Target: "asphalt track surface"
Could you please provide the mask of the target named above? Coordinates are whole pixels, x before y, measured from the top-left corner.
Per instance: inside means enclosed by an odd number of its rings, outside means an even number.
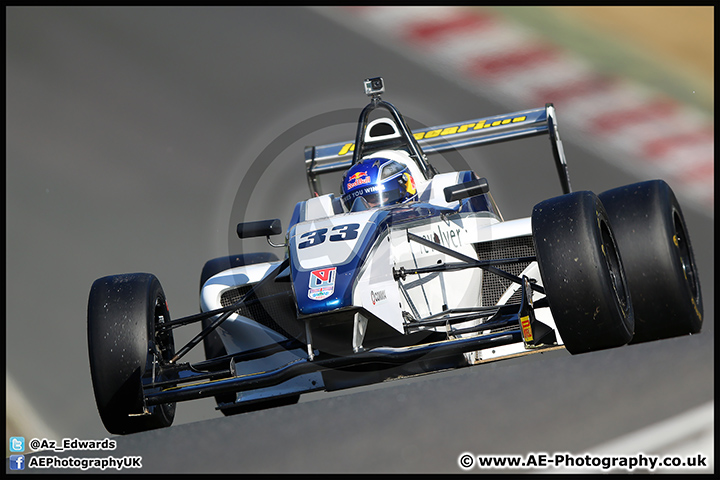
[[[205,9],[11,8],[7,10],[6,283],[6,370],[57,438],[101,439],[107,436],[95,409],[87,362],[86,307],[90,284],[103,275],[141,271],[155,273],[163,284],[174,318],[196,313],[198,276],[205,260],[230,253],[268,248],[262,243],[241,243],[233,237],[237,221],[279,217],[286,226],[294,203],[307,196],[302,147],[353,138],[358,111],[366,104],[360,80],[381,74],[389,84],[385,98],[400,108],[413,126],[443,124],[507,111],[491,98],[483,98],[308,9],[268,8]],[[482,454],[526,454],[530,452],[579,452],[714,400],[714,238],[712,217],[708,212],[685,209],[704,293],[705,321],[702,334],[577,356],[557,352],[330,394],[309,394],[297,405],[226,418],[215,411],[212,399],[179,404],[174,427],[120,438],[113,456],[143,455],[143,472],[458,472],[457,457],[467,451]],[[534,203],[561,193],[546,138],[536,138],[465,152],[458,158],[432,160],[442,172],[464,162],[488,180],[506,219],[529,216]],[[566,136],[564,142],[574,189],[599,191],[646,179],[631,177]],[[269,145],[278,153],[253,182],[249,204],[237,205],[238,187]],[[195,330],[176,336],[176,344],[193,337]],[[199,350],[188,359],[201,359]]]

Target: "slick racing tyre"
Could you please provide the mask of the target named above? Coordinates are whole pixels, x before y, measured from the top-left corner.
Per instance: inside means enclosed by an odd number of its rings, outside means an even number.
[[[268,262],[278,261],[278,257],[274,253],[268,252],[253,253],[221,257],[210,260],[204,265],[201,275],[200,284],[200,290],[208,279],[221,272],[231,268]],[[289,396],[269,399],[232,407],[222,408],[221,411],[225,416],[229,416],[269,408],[294,404],[299,401],[300,395],[291,395]],[[203,339],[206,359],[212,359],[228,354],[217,332],[213,331]],[[236,394],[231,393],[215,395],[217,405],[234,402]],[[202,329],[210,325],[213,319],[206,319],[202,321]]]
[[[700,284],[691,244],[683,215],[675,195],[667,183],[661,180],[653,180],[617,188],[600,194],[600,198],[608,213],[618,246],[622,255],[627,280],[632,297],[635,316],[635,333],[631,344],[701,332],[703,318],[703,307]]]
[[[547,299],[558,330],[567,350],[572,354],[577,354],[625,345],[632,339],[634,327],[633,308],[619,253],[607,215],[598,197],[591,192],[581,191],[546,200],[535,206],[532,215],[532,228],[536,254]]]
[[[175,416],[175,403],[145,407],[143,397],[143,378],[153,374],[153,367],[170,360],[174,355],[174,344],[172,332],[156,333],[157,324],[170,321],[165,295],[157,278],[151,274],[137,273],[104,277],[95,281],[91,288],[88,304],[88,345],[91,376],[97,407],[102,421],[106,429],[112,434],[126,434],[170,426]],[[167,380],[158,376],[157,380]]]

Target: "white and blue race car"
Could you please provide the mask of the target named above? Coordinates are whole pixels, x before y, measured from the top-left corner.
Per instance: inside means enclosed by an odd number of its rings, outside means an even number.
[[[239,237],[266,237],[271,245],[282,248],[283,255],[261,252],[223,257],[208,261],[201,274],[200,313],[172,321],[159,279],[145,272],[98,278],[91,288],[88,307],[88,340],[91,375],[99,414],[109,433],[125,434],[172,425],[176,402],[213,396],[222,412],[229,415],[297,402],[302,393],[335,390],[561,348],[575,354],[700,332],[703,318],[701,291],[683,213],[670,187],[661,180],[647,181],[596,194],[588,191],[572,192],[553,104],[536,109],[411,131],[396,107],[380,98],[384,90],[382,78],[365,79],[365,90],[371,100],[361,113],[354,141],[306,148],[305,159],[311,198],[297,203],[282,244],[274,244],[269,237],[283,233],[279,219],[238,224]],[[427,161],[428,154],[547,134],[564,194],[535,205],[529,218],[504,221],[485,180],[471,171],[440,173]],[[320,176],[344,171],[341,196],[320,191]],[[173,329],[199,323],[201,332],[185,346],[175,349]],[[207,360],[191,364],[181,361],[186,352],[203,342]]]

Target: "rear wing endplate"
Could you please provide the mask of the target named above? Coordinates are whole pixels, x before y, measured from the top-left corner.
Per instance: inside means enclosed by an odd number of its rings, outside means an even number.
[[[496,143],[544,134],[548,133],[563,193],[571,193],[567,164],[558,131],[555,109],[550,102],[543,108],[534,109],[421,129],[412,132],[424,154],[430,154]],[[305,148],[305,158],[308,181],[312,195],[321,194],[318,176],[329,173],[344,171],[352,166],[355,142],[342,142],[319,146],[310,146]]]

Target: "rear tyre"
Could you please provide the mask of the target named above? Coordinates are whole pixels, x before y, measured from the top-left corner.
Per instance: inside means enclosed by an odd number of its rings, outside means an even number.
[[[145,408],[143,396],[143,377],[152,373],[154,362],[165,363],[174,356],[174,344],[172,332],[156,334],[156,325],[170,321],[165,295],[157,278],[151,274],[137,273],[104,277],[95,281],[91,288],[88,304],[88,345],[91,376],[97,407],[105,428],[112,434],[126,434],[170,426],[175,416],[175,402]],[[158,359],[153,352],[159,352]]]
[[[667,183],[661,180],[654,180],[620,187],[600,194],[600,198],[606,208],[622,256],[635,313],[635,333],[631,343],[637,343],[696,333],[700,332],[703,320],[703,307],[700,284],[692,248],[683,215],[676,197]]]
[[[569,194],[547,200],[536,205],[532,214],[532,228],[537,258],[547,299],[557,327],[567,350],[572,354],[576,354],[626,345],[633,337],[634,323],[632,302],[625,278],[623,266],[607,215],[598,197],[591,192],[584,191]]]

